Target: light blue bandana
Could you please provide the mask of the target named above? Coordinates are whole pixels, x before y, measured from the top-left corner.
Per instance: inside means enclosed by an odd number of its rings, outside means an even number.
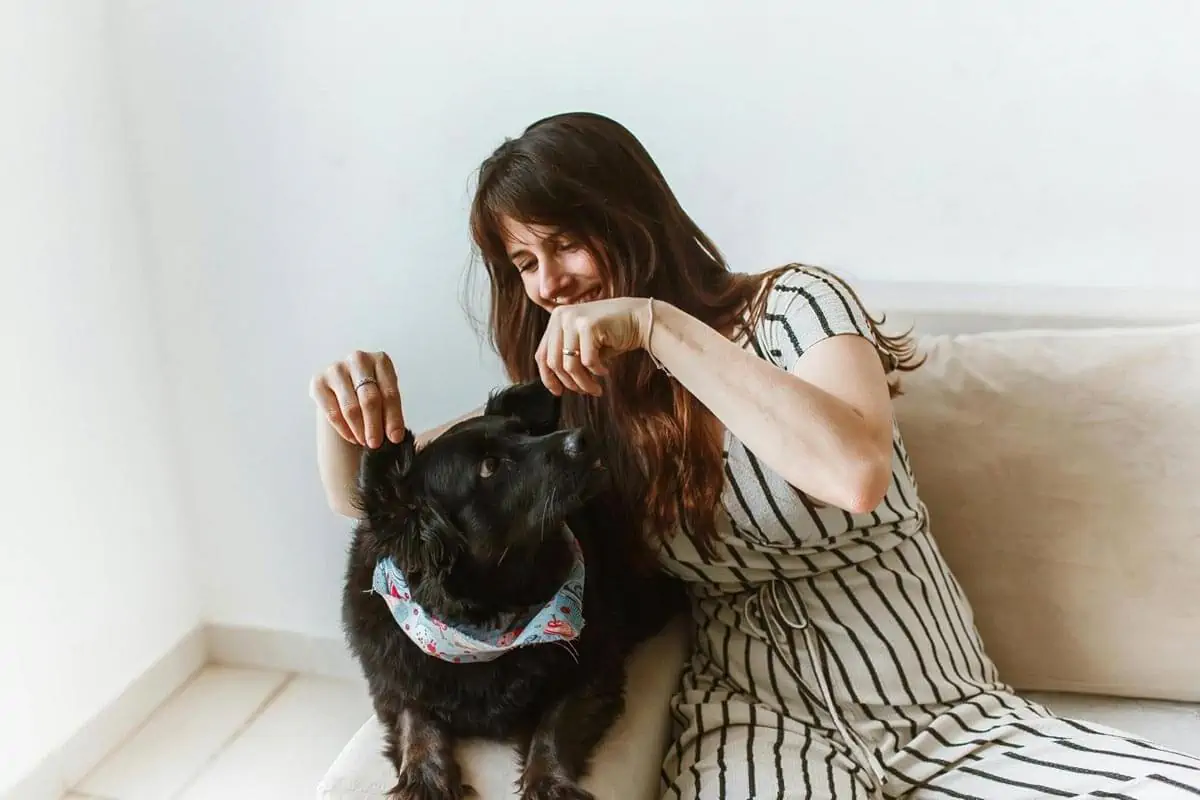
[[[469,627],[453,627],[428,612],[413,599],[403,572],[391,559],[382,559],[376,564],[372,589],[385,600],[393,617],[410,639],[427,653],[453,663],[490,661],[513,649],[533,644],[558,643],[571,648],[569,642],[578,637],[584,626],[582,611],[585,571],[582,551],[573,534],[564,527],[564,534],[570,543],[574,561],[567,579],[552,599],[543,606],[531,606],[525,613],[517,614],[511,623],[500,629]]]

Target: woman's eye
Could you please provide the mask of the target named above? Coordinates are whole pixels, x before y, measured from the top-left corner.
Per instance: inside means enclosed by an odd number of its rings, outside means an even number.
[[[481,462],[480,469],[480,476],[483,478],[491,477],[496,471],[499,465],[499,460],[493,457],[488,457]]]

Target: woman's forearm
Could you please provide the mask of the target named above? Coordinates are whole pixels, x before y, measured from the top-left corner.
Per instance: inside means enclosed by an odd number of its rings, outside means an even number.
[[[779,368],[670,304],[655,301],[653,327],[649,325],[649,307],[644,313],[642,329],[650,334],[645,346],[683,386],[695,395],[720,421],[760,459],[798,489],[818,499],[853,512],[872,510],[881,500],[890,479],[890,435],[884,447],[881,435],[854,407],[817,386]]]
[[[317,433],[317,455],[319,475],[326,495],[327,503],[334,512],[349,518],[356,518],[361,515],[355,505],[356,487],[363,448],[343,438],[330,423],[325,414],[319,408],[316,415]]]

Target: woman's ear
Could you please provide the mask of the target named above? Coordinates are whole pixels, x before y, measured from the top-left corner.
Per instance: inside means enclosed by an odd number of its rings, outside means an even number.
[[[492,393],[485,408],[484,414],[519,418],[529,429],[533,435],[544,435],[555,431],[558,427],[561,410],[561,399],[553,394],[538,380],[516,384],[499,390]]]

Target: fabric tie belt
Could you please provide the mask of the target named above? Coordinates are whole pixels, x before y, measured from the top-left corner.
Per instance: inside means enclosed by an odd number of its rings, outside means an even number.
[[[867,743],[846,721],[830,687],[824,649],[814,629],[798,589],[790,581],[772,580],[761,585],[746,603],[745,610],[748,624],[755,633],[766,638],[783,656],[781,662],[800,687],[813,694],[812,689],[802,677],[790,658],[786,657],[790,647],[786,628],[800,631],[813,662],[820,698],[838,733],[858,764],[870,776],[874,796],[880,800],[884,798],[883,788],[888,780],[882,766]]]

